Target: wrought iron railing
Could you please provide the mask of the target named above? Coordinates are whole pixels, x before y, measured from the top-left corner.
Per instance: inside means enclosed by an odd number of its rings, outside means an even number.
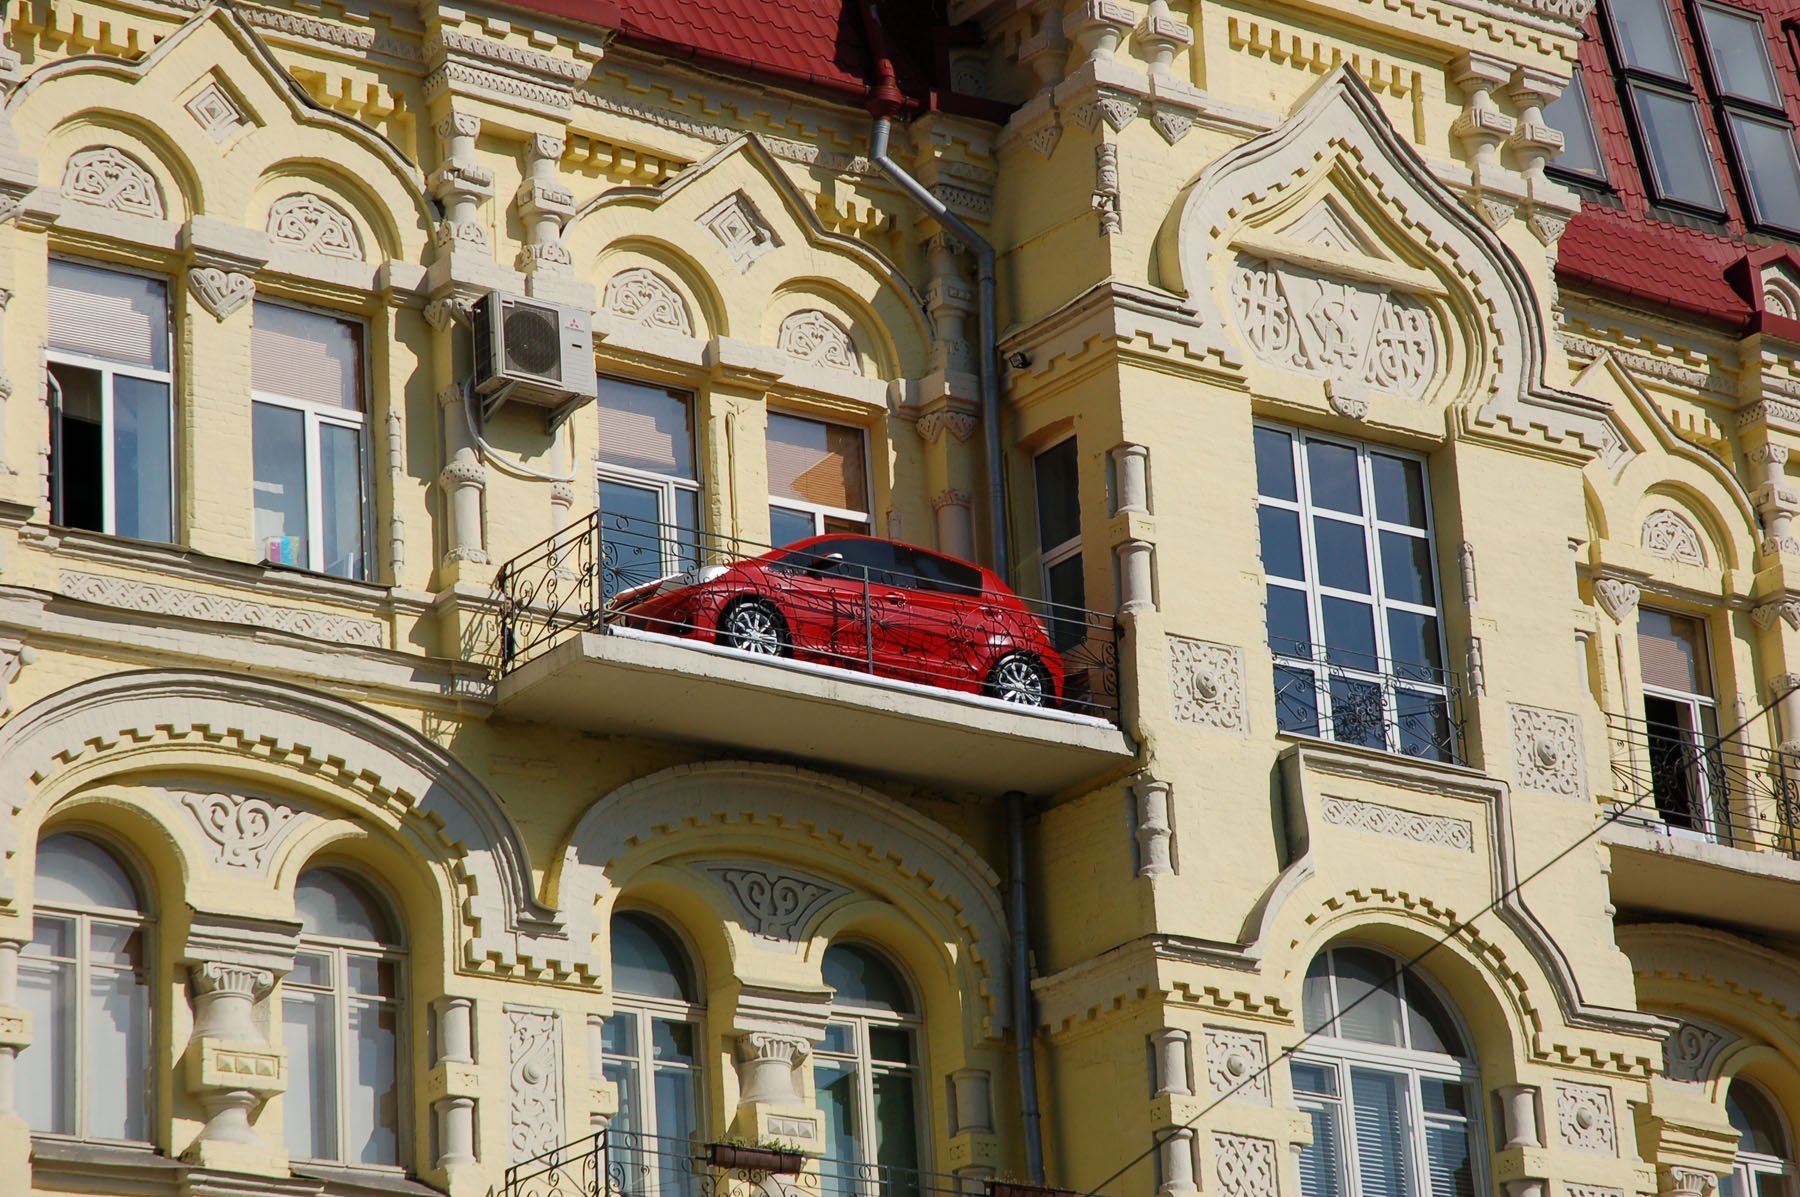
[[[497,605],[476,621],[468,655],[503,675],[574,632],[633,629],[1035,706],[1115,719],[1118,711],[1118,630],[1112,615],[983,589],[980,572],[934,554],[913,558],[917,572],[859,565],[833,555],[767,557],[769,545],[596,512],[527,550],[499,569]]]
[[[682,1139],[658,1138],[611,1128],[514,1164],[506,1169],[502,1197],[991,1197],[984,1189],[954,1175],[839,1158],[811,1157],[796,1151],[697,1143]]]
[[[1280,643],[1274,645],[1274,678],[1278,728],[1287,733],[1321,738],[1429,760],[1460,764],[1467,763],[1461,676],[1427,663],[1386,658],[1319,645]]]
[[[1617,816],[1619,821],[1739,847],[1800,857],[1800,757],[1751,744],[1735,736],[1721,739],[1672,724],[1608,714],[1609,746],[1616,796],[1625,806]]]

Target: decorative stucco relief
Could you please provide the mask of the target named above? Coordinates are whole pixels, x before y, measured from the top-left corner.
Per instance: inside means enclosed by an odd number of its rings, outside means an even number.
[[[1322,802],[1322,815],[1325,822],[1387,836],[1467,852],[1473,851],[1473,828],[1467,820],[1429,815],[1376,803],[1327,795]]]
[[[815,309],[807,309],[792,313],[781,322],[776,345],[784,353],[800,362],[829,369],[862,373],[862,368],[848,331],[838,322],[823,312]]]
[[[1572,798],[1585,798],[1587,793],[1579,717],[1572,714],[1539,708],[1509,704],[1515,783],[1523,789],[1535,790]]]
[[[1247,705],[1245,701],[1243,652],[1240,647],[1172,636],[1167,637],[1172,714],[1176,721],[1244,735],[1249,733]]]
[[[851,891],[847,888],[793,869],[765,863],[729,861],[700,863],[697,868],[715,880],[731,897],[747,930],[758,939],[791,946],[826,905]]]
[[[276,847],[293,832],[313,821],[313,817],[291,806],[257,797],[221,792],[170,792],[169,797],[179,805],[208,844],[210,862],[217,867],[265,875]]]
[[[226,596],[134,581],[121,577],[64,571],[59,574],[58,593],[66,597],[147,613],[270,629],[320,640],[378,648],[385,646],[385,633],[379,623],[306,610],[243,601]]]
[[[1601,578],[1594,583],[1595,594],[1601,606],[1615,622],[1625,623],[1637,608],[1640,596],[1640,588],[1635,584],[1612,578]]]
[[[238,105],[221,84],[217,80],[210,82],[184,105],[185,110],[215,142],[221,142],[247,123],[246,117]]]
[[[254,298],[255,286],[253,278],[248,274],[210,266],[194,266],[187,271],[187,280],[190,291],[201,305],[217,319],[224,320],[248,304]]]
[[[271,206],[265,228],[275,242],[304,252],[349,260],[363,260],[364,252],[360,236],[348,215],[333,203],[313,193],[295,193],[279,199]]]
[[[1431,317],[1421,304],[1382,285],[1339,279],[1310,269],[1240,255],[1235,261],[1231,281],[1232,309],[1240,335],[1255,357],[1268,365],[1322,377],[1341,387],[1366,387],[1412,399],[1420,399],[1434,378],[1440,355]]]
[[[1205,1030],[1205,1051],[1209,1094],[1215,1099],[1249,1101],[1267,1105],[1270,1101],[1270,1086],[1266,1070],[1267,1059],[1266,1038],[1261,1033],[1209,1026]]]
[[[1703,566],[1707,563],[1702,540],[1692,523],[1676,512],[1665,508],[1651,513],[1644,522],[1641,534],[1641,547],[1656,556],[1682,564]]]
[[[79,151],[68,159],[61,191],[67,199],[132,215],[161,219],[165,216],[164,200],[154,176],[132,156],[115,147],[103,146]]]
[[[564,1139],[561,1022],[555,1011],[506,1006],[505,1011],[508,1023],[509,1145],[511,1161],[516,1163],[555,1149]]]
[[[672,284],[649,268],[633,267],[616,273],[607,284],[602,302],[602,309],[626,323],[691,336],[693,331],[692,320],[686,304]]]
[[[37,657],[36,650],[19,639],[8,637],[0,637],[0,718],[11,712],[10,686],[17,678],[24,667],[35,663]]]
[[[1616,1129],[1611,1091],[1605,1087],[1559,1082],[1556,1086],[1556,1114],[1559,1140],[1562,1146],[1571,1150],[1610,1155],[1617,1155]]]
[[[702,214],[698,221],[710,231],[731,258],[741,273],[747,271],[756,260],[779,245],[779,241],[750,200],[741,192],[735,192]]]
[[[1714,1064],[1722,1052],[1737,1041],[1737,1036],[1692,1022],[1683,1021],[1663,1043],[1664,1072],[1669,1080],[1685,1083],[1700,1083],[1710,1079]]]
[[[1565,1184],[1563,1191],[1566,1197],[1624,1197],[1623,1190],[1611,1187],[1577,1184]]]
[[[1219,1189],[1223,1197],[1276,1197],[1278,1190],[1275,1144],[1271,1140],[1239,1135],[1215,1134],[1213,1138]]]

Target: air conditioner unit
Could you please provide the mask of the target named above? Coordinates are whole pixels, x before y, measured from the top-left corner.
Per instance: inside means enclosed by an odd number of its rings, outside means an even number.
[[[552,429],[571,411],[596,395],[597,382],[594,362],[590,313],[583,309],[558,305],[498,292],[488,292],[475,303],[473,315],[475,346],[475,391],[484,396],[483,415],[490,418],[508,400],[548,407],[547,420]]]

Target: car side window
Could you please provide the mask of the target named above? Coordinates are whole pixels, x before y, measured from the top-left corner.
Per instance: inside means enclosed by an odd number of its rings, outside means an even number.
[[[838,572],[849,580],[860,582],[866,573],[871,584],[894,586],[907,586],[909,580],[899,575],[902,571],[893,545],[876,540],[846,540],[836,543],[834,549],[843,555],[843,563]]]
[[[923,582],[923,588],[968,597],[979,597],[983,590],[982,576],[979,570],[964,563],[923,551],[914,550],[912,555],[915,572]]]

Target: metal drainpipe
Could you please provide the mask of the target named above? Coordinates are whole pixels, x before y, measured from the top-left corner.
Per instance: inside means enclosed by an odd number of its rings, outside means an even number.
[[[1003,441],[1000,427],[999,376],[996,303],[995,254],[993,247],[888,155],[892,120],[888,115],[876,115],[869,157],[871,161],[945,228],[976,255],[978,283],[978,384],[986,460],[985,481],[992,569],[1011,585],[1010,557],[1003,497]]]
[[[1037,1186],[1044,1183],[1043,1145],[1035,1060],[1035,1021],[1030,983],[1024,840],[1025,794],[1013,790],[1005,795],[1009,860],[1009,916],[1012,953],[1011,970],[1012,1017],[1017,1041],[1018,1067],[1028,1180]]]

